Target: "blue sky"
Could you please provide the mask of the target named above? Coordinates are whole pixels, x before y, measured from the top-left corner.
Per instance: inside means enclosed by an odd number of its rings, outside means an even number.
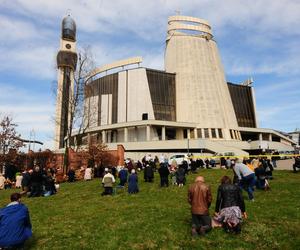
[[[0,0],[0,113],[12,115],[14,120],[18,125],[18,130],[24,138],[29,138],[30,130],[35,130],[35,138],[44,142],[46,148],[51,148],[54,134],[54,123],[55,99],[53,93],[55,87],[56,75],[55,59],[59,44],[61,20],[70,11],[77,24],[77,47],[90,47],[97,66],[134,56],[143,56],[143,66],[159,69],[163,69],[163,60],[168,16],[175,15],[177,10],[182,15],[194,16],[208,20],[211,24],[223,63],[228,81],[239,83],[253,76],[260,128],[272,128],[288,132],[300,127],[300,28],[300,0],[187,0],[183,1],[175,0],[59,0]]]

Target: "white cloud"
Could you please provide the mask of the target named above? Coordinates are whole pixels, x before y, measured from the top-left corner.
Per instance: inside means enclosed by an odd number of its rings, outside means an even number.
[[[37,79],[48,79],[49,81],[56,78],[56,74],[55,65],[56,64],[55,59],[56,49],[51,46],[47,46],[39,45],[41,46],[27,45],[20,46],[13,49],[1,48],[0,49],[1,58],[2,64],[0,68],[0,72],[6,72],[10,71],[17,72],[21,75],[31,76]]]
[[[190,15],[206,19],[211,23],[215,37],[221,48],[221,56],[225,63],[226,73],[235,76],[254,75],[283,76],[288,75],[298,81],[300,72],[299,66],[300,62],[299,46],[300,24],[300,2],[293,0],[276,1],[272,0],[229,0],[225,1],[215,0],[116,0],[112,1],[104,0],[54,0],[50,1],[40,0],[1,0],[0,5],[0,27],[1,31],[0,44],[0,81],[4,82],[3,75],[7,74],[12,79],[16,74],[20,78],[24,78],[25,87],[28,80],[41,84],[50,83],[52,79],[56,79],[55,58],[59,41],[59,34],[61,19],[69,8],[77,24],[78,36],[78,41],[84,37],[83,43],[92,45],[97,66],[133,56],[142,56],[144,60],[143,66],[152,68],[163,69],[164,44],[167,26],[167,17],[179,10],[181,15]],[[45,104],[45,93],[39,99],[40,92],[21,91],[17,88],[13,89],[7,85],[1,84],[0,99],[0,111],[13,110],[24,132],[34,127],[36,131],[51,134],[52,129],[47,116],[54,112],[53,104]],[[262,121],[265,125],[275,121],[279,113],[288,112],[289,108],[277,110],[269,106],[264,106],[259,109],[260,117],[264,117]],[[285,93],[287,99],[294,93],[293,89],[297,84],[296,80],[292,80],[293,84],[285,86],[290,90]],[[263,96],[259,90],[267,95],[269,90],[257,87],[256,96]],[[268,86],[278,91],[287,91],[277,86],[272,85],[270,80]],[[9,98],[15,103],[9,103]],[[6,95],[13,92],[15,95]]]

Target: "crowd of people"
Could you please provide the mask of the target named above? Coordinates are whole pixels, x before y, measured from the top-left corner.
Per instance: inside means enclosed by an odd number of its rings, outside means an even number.
[[[242,194],[242,190],[246,191],[250,201],[254,201],[254,189],[270,190],[269,180],[273,179],[272,171],[276,168],[276,159],[259,158],[247,159],[234,159],[221,157],[220,162],[220,169],[232,169],[232,178],[226,175],[222,177],[217,191],[214,215],[210,218],[209,211],[212,200],[212,194],[209,186],[205,181],[203,176],[197,176],[195,180],[188,189],[188,201],[191,205],[192,221],[192,227],[191,232],[192,236],[203,235],[210,231],[213,227],[222,227],[228,232],[237,233],[241,232],[242,219],[247,217],[245,202]],[[214,168],[216,164],[215,160],[196,158],[188,161],[184,160],[179,164],[174,160],[170,162],[165,156],[156,157],[152,158],[150,155],[146,155],[142,160],[135,163],[129,159],[125,159],[124,166],[96,167],[93,169],[89,166],[79,171],[83,173],[83,180],[88,181],[94,177],[100,177],[103,188],[102,196],[111,195],[115,194],[118,189],[123,189],[127,188],[128,194],[135,194],[139,192],[139,177],[143,176],[144,182],[153,183],[155,176],[159,175],[160,180],[159,184],[161,188],[168,187],[170,180],[172,185],[183,187],[186,183],[186,175],[192,173],[196,173],[203,168]],[[27,238],[31,236],[31,227],[28,209],[21,202],[21,196],[25,195],[29,197],[47,196],[55,194],[57,191],[55,181],[55,170],[51,169],[47,170],[36,165],[33,169],[24,171],[16,174],[15,181],[10,183],[10,187],[7,183],[7,179],[0,173],[0,188],[20,188],[20,192],[11,195],[11,202],[4,208],[0,210],[0,247],[9,247],[22,246]],[[66,177],[69,182],[73,182],[77,179],[75,170],[71,167],[67,172]],[[14,235],[14,230],[18,230],[19,237],[14,239]],[[300,162],[300,157],[295,160],[296,168]],[[16,224],[16,227],[11,226],[7,227],[7,223]],[[138,171],[143,173],[138,175]]]
[[[29,197],[47,196],[55,194],[57,191],[57,187],[58,187],[55,183],[55,170],[51,168],[47,170],[45,168],[41,168],[36,165],[31,169],[26,169],[21,173],[17,172],[14,178],[5,178],[3,174],[0,174],[0,189],[12,189],[14,188],[21,189],[20,194],[25,195]]]

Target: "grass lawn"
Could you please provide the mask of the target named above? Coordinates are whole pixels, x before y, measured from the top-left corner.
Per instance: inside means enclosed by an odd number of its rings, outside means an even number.
[[[190,207],[187,201],[187,186],[195,180],[196,174],[187,175],[188,184],[182,188],[171,186],[167,188],[159,188],[159,177],[155,175],[155,183],[144,183],[141,174],[139,180],[140,193],[133,195],[128,195],[126,191],[119,191],[114,197],[101,197],[102,187],[99,179],[88,182],[65,183],[61,185],[59,193],[51,197],[29,198],[23,198],[23,202],[29,207],[33,229],[33,236],[26,244],[26,249],[300,249],[300,174],[294,174],[289,171],[274,171],[274,178],[271,182],[271,191],[266,192],[260,191],[255,191],[255,202],[249,202],[244,191],[247,214],[249,218],[245,221],[240,235],[228,235],[221,228],[215,229],[203,237],[191,238],[190,233],[190,226],[191,220]],[[213,203],[210,209],[212,215],[214,211],[216,193],[220,178],[226,174],[231,176],[232,172],[228,170],[202,170],[198,172],[202,174],[212,187]],[[8,202],[9,196],[14,190],[0,190],[0,207],[5,206]]]

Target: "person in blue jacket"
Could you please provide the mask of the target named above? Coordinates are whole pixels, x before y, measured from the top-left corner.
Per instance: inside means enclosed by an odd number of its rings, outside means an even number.
[[[10,198],[11,202],[5,207],[0,210],[0,248],[22,248],[26,240],[32,236],[31,224],[30,219],[28,208],[23,204],[21,204],[21,195],[18,193],[13,193]]]
[[[131,174],[128,179],[128,193],[131,194],[137,193],[139,192],[138,183],[138,177],[135,171],[135,169],[132,169],[131,172]]]

